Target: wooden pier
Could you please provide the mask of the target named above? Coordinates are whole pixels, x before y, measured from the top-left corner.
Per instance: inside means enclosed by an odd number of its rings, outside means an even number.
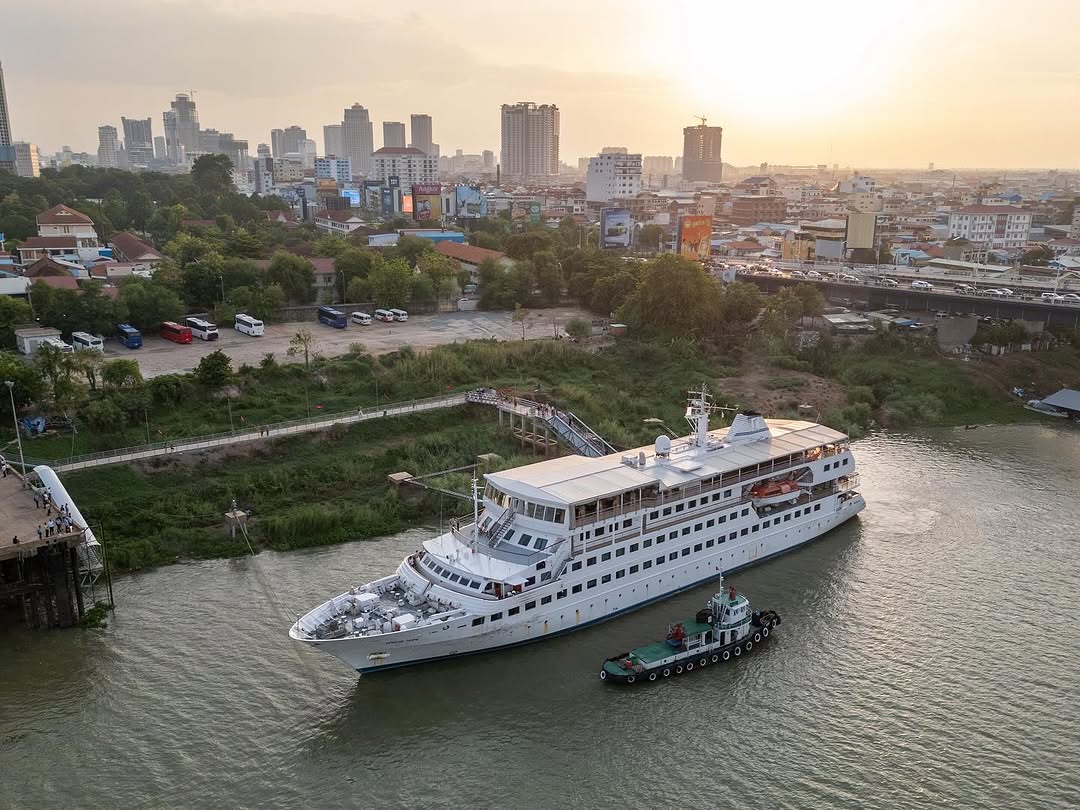
[[[88,607],[79,574],[80,567],[79,548],[83,541],[84,527],[74,526],[72,531],[44,536],[44,528],[50,518],[47,509],[35,505],[34,493],[17,473],[11,472],[0,480],[0,524],[3,533],[0,537],[0,606],[19,607],[24,622],[32,628],[69,627],[77,623]],[[50,517],[54,520],[59,516],[54,506]],[[43,536],[39,538],[37,528],[42,527]]]

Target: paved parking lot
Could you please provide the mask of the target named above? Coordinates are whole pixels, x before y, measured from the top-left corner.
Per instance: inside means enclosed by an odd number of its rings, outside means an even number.
[[[267,352],[273,353],[279,362],[288,362],[287,351],[290,339],[301,328],[308,328],[316,338],[317,351],[328,357],[347,353],[350,344],[361,343],[370,354],[381,354],[396,350],[405,345],[418,349],[467,340],[491,338],[502,340],[522,339],[521,325],[513,323],[509,312],[455,312],[413,316],[405,324],[375,322],[368,326],[351,325],[344,329],[337,329],[314,322],[301,323],[293,322],[268,325],[264,337],[251,337],[219,324],[220,340],[207,343],[196,338],[191,345],[179,345],[155,336],[144,336],[144,347],[138,350],[125,349],[114,340],[106,340],[106,359],[131,358],[138,360],[144,378],[192,370],[204,356],[219,348],[232,358],[234,368],[244,363],[255,366]],[[562,335],[565,322],[574,317],[592,318],[587,313],[571,308],[530,311],[526,322],[525,337],[531,339],[553,336],[557,330]]]

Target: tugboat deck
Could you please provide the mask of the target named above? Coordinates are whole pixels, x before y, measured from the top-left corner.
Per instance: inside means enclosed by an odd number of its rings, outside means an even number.
[[[673,647],[665,641],[658,641],[631,650],[630,655],[639,658],[643,663],[651,664],[672,656],[685,650]],[[711,625],[697,622],[691,617],[681,622],[687,638],[702,634],[711,630]]]

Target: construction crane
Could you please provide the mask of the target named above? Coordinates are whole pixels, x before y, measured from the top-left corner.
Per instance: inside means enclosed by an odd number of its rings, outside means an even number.
[[[699,124],[703,127],[706,126],[707,122],[707,118],[705,116],[701,116],[695,115],[696,116],[691,116],[700,120],[701,124]]]

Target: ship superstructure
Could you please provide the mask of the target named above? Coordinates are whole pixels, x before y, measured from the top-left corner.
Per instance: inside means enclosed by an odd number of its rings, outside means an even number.
[[[476,493],[473,519],[460,521],[402,561],[393,575],[350,589],[299,618],[289,632],[293,638],[332,653],[360,672],[402,666],[534,641],[602,621],[805,544],[859,513],[865,506],[847,436],[817,423],[792,420],[767,420],[752,411],[737,414],[728,429],[708,430],[711,401],[706,389],[691,393],[687,414],[692,430],[685,438],[658,437],[654,445],[596,458],[570,456],[485,475],[483,491]]]

